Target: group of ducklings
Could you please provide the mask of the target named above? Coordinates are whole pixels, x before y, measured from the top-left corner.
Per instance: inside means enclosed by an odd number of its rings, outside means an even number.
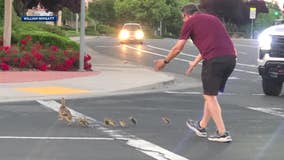
[[[58,115],[58,119],[67,122],[69,126],[70,125],[75,122],[77,122],[80,126],[85,128],[88,127],[89,127],[90,123],[88,118],[84,117],[74,117],[71,112],[69,108],[66,106],[64,97],[61,100],[61,105],[59,108]],[[118,126],[123,127],[127,127],[131,125],[135,125],[137,124],[137,120],[132,116],[131,116],[126,120],[120,120],[116,121],[111,118],[104,118],[104,124],[105,126],[116,127]],[[169,125],[171,122],[171,120],[167,117],[161,117],[162,122],[165,124]]]

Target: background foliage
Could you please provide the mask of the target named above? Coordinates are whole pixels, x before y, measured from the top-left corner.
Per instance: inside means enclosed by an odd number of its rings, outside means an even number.
[[[177,37],[182,23],[180,15],[180,10],[183,5],[189,3],[197,3],[203,11],[218,16],[225,24],[230,33],[234,34],[235,33],[247,37],[250,29],[249,8],[252,7],[257,7],[257,18],[255,22],[255,28],[258,32],[267,27],[273,24],[274,19],[282,18],[279,16],[275,16],[274,12],[278,11],[280,13],[279,8],[274,4],[265,2],[261,0],[97,0],[89,4],[87,15],[88,26],[86,30],[87,34],[97,35],[102,34],[115,34],[122,25],[126,22],[137,22],[142,24],[147,32],[147,35],[151,35],[157,32],[162,21],[163,36],[173,37]],[[18,16],[25,14],[28,8],[31,8],[39,3],[50,11],[56,12],[61,9],[63,10],[63,20],[73,20],[69,17],[75,17],[74,15],[80,11],[80,0],[14,0],[14,7]],[[4,4],[4,0],[0,0],[0,24],[3,24]],[[68,27],[64,27],[64,29],[75,35],[69,25]],[[48,32],[59,34],[60,30],[52,29]]]

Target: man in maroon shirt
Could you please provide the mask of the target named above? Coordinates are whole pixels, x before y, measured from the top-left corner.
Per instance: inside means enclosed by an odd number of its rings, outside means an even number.
[[[179,39],[168,54],[165,59],[160,59],[155,61],[155,70],[158,71],[164,68],[166,64],[176,57],[183,49],[187,39],[191,38],[193,42],[200,52],[193,62],[189,62],[189,66],[186,72],[188,76],[201,60],[202,62],[202,71],[201,76],[204,93],[203,92],[204,102],[204,107],[202,119],[198,121],[188,120],[186,123],[188,127],[201,137],[207,137],[206,127],[211,118],[212,118],[216,126],[217,130],[216,134],[208,137],[208,140],[220,142],[231,142],[232,140],[230,134],[226,129],[223,120],[220,106],[217,98],[218,92],[223,92],[225,87],[226,81],[233,71],[236,64],[236,51],[230,38],[222,22],[215,16],[200,12],[195,4],[188,4],[182,8],[183,22],[184,22],[182,27]]]

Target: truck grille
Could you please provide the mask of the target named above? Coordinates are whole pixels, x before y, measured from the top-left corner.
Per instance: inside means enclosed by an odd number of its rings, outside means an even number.
[[[280,58],[284,57],[284,36],[274,35],[272,37],[271,51],[270,54],[271,57],[282,57]]]

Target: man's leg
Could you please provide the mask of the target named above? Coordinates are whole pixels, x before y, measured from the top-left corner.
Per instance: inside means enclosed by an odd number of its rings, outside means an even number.
[[[221,108],[219,104],[216,96],[206,95],[204,95],[205,103],[205,104],[207,108],[206,115],[205,113],[203,117],[204,120],[201,125],[201,127],[203,127],[202,124],[204,125],[204,122],[206,125],[206,120],[209,120],[210,116],[211,116],[214,121],[217,128],[219,134],[224,134],[226,130],[223,120],[222,116],[222,112]]]
[[[210,122],[211,116],[208,108],[208,104],[204,98],[204,107],[202,119],[200,120],[199,124],[201,128],[206,128],[208,124],[209,120]]]

